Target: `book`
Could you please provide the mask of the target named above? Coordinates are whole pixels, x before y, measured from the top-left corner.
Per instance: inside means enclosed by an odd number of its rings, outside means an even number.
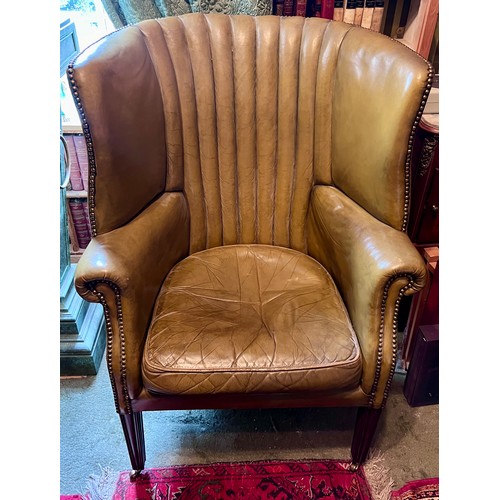
[[[88,191],[88,161],[87,148],[85,138],[83,135],[74,135],[73,138],[75,144],[76,154],[78,159],[78,163],[81,176],[83,183],[83,190]]]
[[[354,24],[355,15],[356,1],[357,0],[344,0],[344,13],[343,20],[345,23]]]
[[[295,11],[295,15],[305,17],[306,15],[307,0],[296,0]]]
[[[315,4],[314,2],[315,7],[314,16],[317,17],[321,17],[321,13],[322,5],[323,0],[315,0]]]
[[[334,0],[333,20],[338,21],[343,21],[344,5],[344,4],[343,0]]]
[[[334,7],[334,0],[323,0],[322,4],[321,5],[321,17],[324,18],[329,19],[333,19]]]
[[[281,16],[283,15],[283,4],[284,0],[273,0],[273,9],[272,11],[274,15]]]
[[[361,24],[364,8],[365,1],[363,0],[356,0],[354,23],[355,25],[360,26]]]
[[[364,8],[362,17],[361,26],[365,28],[371,28],[372,21],[374,9],[375,7],[375,0],[366,0]]]
[[[77,155],[76,148],[74,141],[74,136],[70,135],[64,135],[68,149],[70,164],[70,186],[68,186],[69,190],[77,191],[84,190],[84,185],[82,176]]]
[[[375,2],[375,6],[372,19],[371,29],[375,31],[379,32],[381,31],[383,14],[384,12],[385,4],[384,0],[376,0]]]
[[[283,5],[283,16],[293,16],[294,14],[294,0],[284,0]]]
[[[82,249],[87,247],[91,239],[91,230],[88,215],[88,207],[87,200],[82,198],[71,198],[68,200],[69,212],[68,216],[71,216],[72,221],[76,234],[78,247]]]

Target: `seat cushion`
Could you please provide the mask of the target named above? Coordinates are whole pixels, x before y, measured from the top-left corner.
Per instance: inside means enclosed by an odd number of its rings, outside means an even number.
[[[302,253],[287,248],[264,245],[232,245],[212,248],[193,254],[176,265],[168,275],[158,296],[143,355],[143,377],[146,388],[152,392],[164,394],[269,393],[299,391],[345,390],[354,387],[360,382],[361,358],[357,340],[339,293],[329,274],[316,260]]]

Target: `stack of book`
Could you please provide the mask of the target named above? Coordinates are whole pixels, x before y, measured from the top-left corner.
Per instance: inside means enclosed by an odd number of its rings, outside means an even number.
[[[88,209],[88,204],[86,199],[78,198],[68,198],[68,204],[74,232],[76,233],[77,245],[73,245],[83,250],[87,247],[91,239],[91,232]]]
[[[273,14],[281,16],[292,16],[319,17],[341,21],[371,29],[375,31],[381,31],[385,0],[273,0]]]
[[[70,184],[67,191],[88,191],[88,160],[86,144],[84,136],[82,135],[65,134],[64,137],[67,143],[70,156],[71,167]]]
[[[68,146],[71,167],[70,182],[66,193],[71,244],[71,252],[78,253],[87,247],[91,238],[91,231],[89,219],[87,194],[88,192],[88,160],[86,144],[84,136],[80,134],[65,134],[64,137]]]

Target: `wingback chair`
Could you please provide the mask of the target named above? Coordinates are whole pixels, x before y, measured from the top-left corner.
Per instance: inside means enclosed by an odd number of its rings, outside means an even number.
[[[397,314],[402,297],[418,291],[426,280],[425,264],[405,233],[410,203],[409,164],[414,134],[430,88],[433,70],[425,60],[399,42],[366,29],[318,18],[189,14],[147,21],[116,31],[83,51],[68,67],[67,74],[81,118],[89,160],[89,211],[93,238],[79,262],[75,279],[76,289],[86,300],[103,304],[107,331],[107,366],[135,477],[146,466],[142,415],[143,411],[181,409],[312,407],[359,406],[351,449],[353,470],[365,460],[394,375],[397,350]]]

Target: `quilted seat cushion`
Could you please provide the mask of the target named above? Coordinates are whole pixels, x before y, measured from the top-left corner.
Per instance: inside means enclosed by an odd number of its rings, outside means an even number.
[[[231,245],[209,249],[191,255],[176,265],[168,275],[158,296],[144,351],[142,368],[145,387],[152,392],[166,394],[263,393],[288,391],[329,390],[334,391],[352,388],[360,382],[361,360],[359,347],[347,313],[337,289],[329,274],[316,260],[300,252],[286,248],[266,245]]]

